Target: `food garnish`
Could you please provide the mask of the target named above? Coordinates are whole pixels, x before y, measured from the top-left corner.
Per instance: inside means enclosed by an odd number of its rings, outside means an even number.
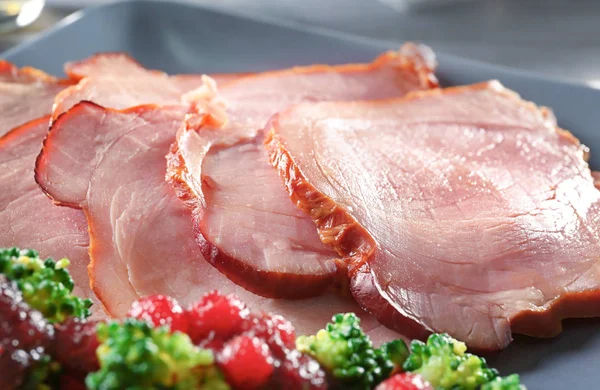
[[[316,334],[296,337],[293,325],[282,316],[252,311],[234,294],[223,295],[215,291],[206,294],[188,308],[184,308],[173,298],[162,295],[143,297],[134,302],[123,321],[86,321],[91,303],[72,294],[73,284],[67,269],[68,260],[41,260],[34,250],[0,249],[0,318],[2,322],[0,344],[0,387],[8,389],[188,389],[229,390],[276,389],[297,390],[351,389],[364,390],[524,390],[517,375],[500,377],[497,371],[488,367],[484,359],[466,352],[466,345],[445,334],[432,334],[426,342],[414,340],[409,347],[400,339],[375,347],[360,325],[360,319],[353,313],[338,314]]]
[[[47,321],[52,323],[61,322],[70,317],[86,318],[90,316],[90,308],[93,302],[88,299],[83,299],[72,294],[74,283],[67,269],[69,262],[66,258],[55,262],[51,257],[43,261],[35,250],[21,250],[16,248],[0,249],[0,274],[4,274],[8,280],[14,281],[21,292],[26,303],[32,308],[41,312]]]

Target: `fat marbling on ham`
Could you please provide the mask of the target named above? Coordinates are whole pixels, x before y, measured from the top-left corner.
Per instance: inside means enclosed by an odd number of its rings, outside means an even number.
[[[524,101],[495,81],[477,85],[416,93],[404,99],[375,102],[301,104],[274,117],[269,125],[270,137],[267,142],[273,164],[282,176],[294,202],[316,222],[322,240],[348,259],[351,289],[358,302],[382,322],[401,331],[407,329],[446,332],[475,348],[486,350],[501,349],[511,342],[513,332],[539,336],[552,336],[560,332],[563,317],[600,316],[600,197],[585,159],[587,150],[569,132],[559,129],[551,112]]]
[[[428,48],[407,43],[399,52],[387,52],[369,64],[360,64],[333,66],[320,65],[265,73],[239,80],[219,89],[219,99],[226,104],[226,122],[222,127],[194,123],[179,132],[169,160],[169,176],[182,198],[192,208],[197,238],[205,258],[235,282],[260,295],[277,298],[298,298],[318,295],[345,277],[345,268],[335,253],[320,241],[312,221],[295,207],[287,195],[276,172],[271,167],[263,143],[265,133],[261,130],[271,115],[293,104],[308,101],[372,99],[401,96],[410,91],[427,89],[437,85],[433,72],[434,60]]]

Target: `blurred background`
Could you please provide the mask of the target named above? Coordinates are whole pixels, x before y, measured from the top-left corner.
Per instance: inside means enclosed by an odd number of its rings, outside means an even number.
[[[226,10],[275,18],[282,21],[289,20],[320,28],[326,28],[388,41],[417,40],[428,44],[436,50],[474,59],[523,69],[574,82],[583,83],[600,88],[600,1],[596,0],[195,0],[178,0],[202,4]],[[0,52],[13,46],[52,26],[62,18],[79,9],[108,2],[97,0],[0,0],[0,9],[5,10],[0,22],[5,32],[0,32]],[[12,24],[26,26],[15,30],[8,27]]]

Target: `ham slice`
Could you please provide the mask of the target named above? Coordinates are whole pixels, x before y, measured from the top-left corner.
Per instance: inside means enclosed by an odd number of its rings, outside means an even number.
[[[87,227],[84,214],[79,210],[57,207],[44,194],[35,182],[33,172],[35,161],[47,132],[54,95],[69,85],[69,81],[57,79],[36,69],[26,67],[19,69],[5,61],[0,61],[0,87],[2,94],[0,101],[0,110],[3,114],[0,120],[0,179],[2,190],[0,194],[0,218],[3,222],[0,226],[0,247],[14,247],[29,248],[37,250],[42,258],[51,257],[58,259],[66,257],[72,262],[70,268],[75,284],[75,293],[91,299],[96,303],[92,308],[95,319],[105,315],[89,286],[87,271],[89,257],[87,253],[88,243]]]
[[[254,295],[231,282],[203,259],[194,237],[190,212],[176,196],[171,186],[164,180],[166,164],[165,159],[185,112],[180,107],[162,108],[155,106],[143,106],[120,111],[103,108],[87,101],[78,104],[54,122],[37,163],[36,180],[57,203],[84,210],[87,217],[91,239],[90,248],[91,259],[90,273],[93,288],[111,315],[118,317],[124,316],[131,303],[140,296],[154,294],[169,294],[185,305],[195,302],[202,293],[217,289],[224,293],[235,292],[252,307],[284,315],[295,324],[300,334],[316,332],[334,313],[360,310],[353,301],[332,294],[312,300],[294,301],[271,300]],[[398,336],[394,333],[383,328],[371,317],[363,313],[364,325],[380,342]]]
[[[175,105],[180,103],[182,95],[201,86],[202,82],[202,75],[181,75],[171,76],[159,71],[146,69],[128,55],[121,53],[101,53],[77,62],[73,62],[65,64],[65,71],[72,80],[79,80],[79,83],[64,91],[56,97],[53,115],[53,119],[81,101],[91,101],[104,106],[120,109],[146,104]],[[223,84],[243,77],[248,74],[211,75],[216,81]]]
[[[513,332],[545,337],[561,332],[561,318],[600,316],[600,197],[585,159],[587,151],[569,132],[559,129],[550,111],[524,101],[495,81],[477,85],[417,93],[405,99],[378,102],[302,104],[276,116],[269,125],[270,135],[268,142],[272,162],[282,176],[294,202],[315,220],[322,240],[348,259],[352,293],[363,308],[402,333],[405,329],[446,332],[479,350],[497,350],[509,345]]]
[[[287,195],[276,172],[270,166],[267,153],[263,145],[264,135],[262,129],[271,115],[295,103],[307,101],[370,99],[401,96],[410,91],[424,89],[437,85],[432,70],[434,61],[428,48],[408,44],[399,52],[389,52],[376,59],[373,63],[335,66],[320,65],[265,73],[236,81],[220,89],[220,98],[228,104],[226,125],[221,127],[194,124],[180,131],[169,158],[169,177],[181,197],[193,211],[195,229],[204,257],[232,280],[257,294],[275,298],[295,298],[315,296],[336,284],[340,276],[345,277],[344,265],[333,251],[321,243],[311,220],[295,207]]]
[[[19,69],[9,62],[0,60],[0,110],[2,114],[0,120],[0,137],[14,128],[40,117],[47,115],[51,112],[53,102],[55,95],[69,85],[69,81],[57,79],[39,70],[27,67]]]
[[[79,210],[55,206],[43,193],[34,180],[33,173],[36,158],[39,153],[48,128],[49,117],[45,116],[13,130],[0,139],[0,181],[3,189],[0,193],[0,218],[3,222],[0,226],[0,247],[11,247],[32,248],[37,250],[42,258],[52,257],[56,260],[67,257],[71,262],[70,271],[75,282],[75,293],[98,302],[90,288],[87,267],[89,262],[87,225],[84,214]],[[93,305],[94,318],[103,316],[101,305]]]
[[[180,88],[186,92],[203,84],[202,83],[201,74],[184,74],[169,76],[160,71],[146,69],[138,62],[127,54],[119,52],[109,52],[107,53],[99,53],[80,61],[75,61],[66,63],[64,69],[66,74],[72,79],[78,81],[86,77],[95,76],[104,76],[111,75],[125,78],[130,77],[146,76],[150,73],[163,77],[168,77],[177,84],[181,83]],[[229,74],[211,74],[211,77],[216,80],[220,85],[246,76],[251,75],[251,73],[231,73]]]

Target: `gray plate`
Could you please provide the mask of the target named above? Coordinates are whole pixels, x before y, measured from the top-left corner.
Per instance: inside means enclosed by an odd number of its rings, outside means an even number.
[[[161,69],[170,73],[255,71],[311,63],[340,63],[352,61],[368,61],[383,50],[396,47],[398,43],[375,41],[324,31],[309,31],[297,26],[286,26],[277,22],[252,19],[194,6],[156,1],[131,1],[87,10],[68,18],[54,29],[32,41],[4,53],[3,57],[19,65],[30,65],[55,74],[61,74],[64,61],[79,59],[100,51],[127,51],[148,68]],[[560,336],[550,340],[539,340],[519,336],[507,350],[489,357],[490,364],[505,373],[518,372],[529,389],[590,389],[599,387],[600,375],[596,360],[600,355],[600,320],[574,320],[565,322],[565,330]],[[581,86],[562,83],[506,68],[466,60],[438,53],[440,65],[438,75],[444,85],[466,84],[494,78],[520,93],[526,98],[553,108],[562,127],[570,130],[592,149],[591,165],[600,168],[600,157],[592,152],[600,147],[600,91]]]

